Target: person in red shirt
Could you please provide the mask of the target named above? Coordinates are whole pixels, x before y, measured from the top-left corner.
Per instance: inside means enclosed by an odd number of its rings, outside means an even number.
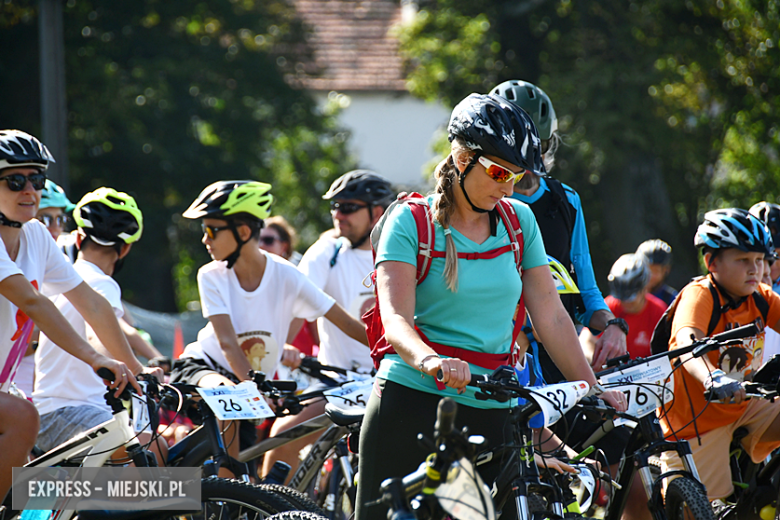
[[[628,330],[626,339],[628,352],[632,359],[651,355],[650,342],[654,328],[667,308],[664,302],[648,292],[648,282],[650,278],[650,270],[643,256],[634,253],[623,255],[614,263],[608,276],[610,295],[604,299],[615,317],[624,319]],[[592,352],[595,347],[596,337],[592,335],[588,328],[584,328],[580,336],[581,342],[586,353]]]

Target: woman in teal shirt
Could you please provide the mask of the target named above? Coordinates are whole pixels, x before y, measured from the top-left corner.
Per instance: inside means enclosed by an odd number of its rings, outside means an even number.
[[[436,191],[428,200],[435,225],[435,251],[446,251],[445,258],[434,258],[427,278],[418,286],[416,282],[418,240],[415,222],[408,206],[400,206],[387,217],[377,249],[377,290],[386,340],[396,351],[383,357],[361,430],[357,520],[384,520],[384,508],[363,506],[378,497],[379,485],[385,478],[404,475],[416,469],[427,454],[416,442],[417,432],[431,435],[438,400],[448,394],[460,404],[456,425],[469,425],[471,433],[484,435],[494,447],[509,439],[509,404],[475,400],[473,388],[466,388],[473,374],[491,371],[456,357],[446,357],[435,352],[432,343],[463,349],[472,361],[481,354],[507,354],[512,344],[513,318],[521,293],[535,326],[562,372],[570,379],[596,384],[595,376],[581,350],[574,326],[560,301],[548,265],[543,243],[532,212],[525,204],[509,199],[520,220],[523,238],[522,271],[518,271],[512,251],[489,259],[458,259],[458,253],[486,253],[510,244],[509,235],[495,209],[500,199],[511,196],[514,184],[527,170],[542,175],[540,141],[530,116],[499,96],[471,94],[454,108],[448,128],[452,154],[435,169]],[[492,482],[499,469],[488,464],[479,470],[487,483]],[[623,395],[612,392],[603,395],[614,405],[624,410]],[[441,389],[433,377],[441,370],[446,388]]]

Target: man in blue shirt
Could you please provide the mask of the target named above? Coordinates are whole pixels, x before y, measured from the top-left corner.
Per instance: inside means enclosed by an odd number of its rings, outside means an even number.
[[[561,295],[562,300],[572,318],[597,333],[604,332],[597,342],[592,363],[594,371],[599,371],[607,359],[621,356],[627,352],[626,340],[627,326],[624,320],[615,317],[609,309],[596,283],[591,259],[580,197],[572,188],[548,176],[525,175],[515,186],[513,197],[529,205],[534,213],[540,228],[547,253],[563,264],[572,275],[580,291],[580,295]],[[543,90],[528,82],[512,80],[498,85],[491,93],[501,95],[529,113],[537,127],[542,144],[543,158],[548,171],[552,168],[559,139],[557,133],[557,118],[550,99]],[[564,379],[542,347],[539,353],[544,380],[549,383]]]

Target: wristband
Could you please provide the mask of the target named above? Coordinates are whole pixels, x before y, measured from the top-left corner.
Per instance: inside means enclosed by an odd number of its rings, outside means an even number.
[[[629,331],[629,327],[626,321],[622,318],[614,318],[606,322],[605,330],[611,325],[615,325],[619,327],[624,333],[627,337]]]
[[[720,369],[716,369],[709,373],[708,379],[711,381],[722,376],[726,376],[727,375],[724,371]]]

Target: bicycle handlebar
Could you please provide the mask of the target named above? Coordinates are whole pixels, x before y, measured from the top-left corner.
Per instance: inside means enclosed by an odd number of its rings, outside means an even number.
[[[439,401],[437,409],[437,417],[434,427],[435,437],[438,438],[448,436],[453,432],[455,419],[457,411],[457,404],[452,399],[443,399]]]
[[[704,337],[693,341],[690,345],[683,347],[642,358],[637,358],[596,373],[597,378],[644,363],[665,357],[672,359],[689,353],[693,353],[693,357],[700,357],[710,351],[723,346],[735,345],[741,343],[741,339],[753,336],[758,333],[758,327],[753,323],[708,337]]]

